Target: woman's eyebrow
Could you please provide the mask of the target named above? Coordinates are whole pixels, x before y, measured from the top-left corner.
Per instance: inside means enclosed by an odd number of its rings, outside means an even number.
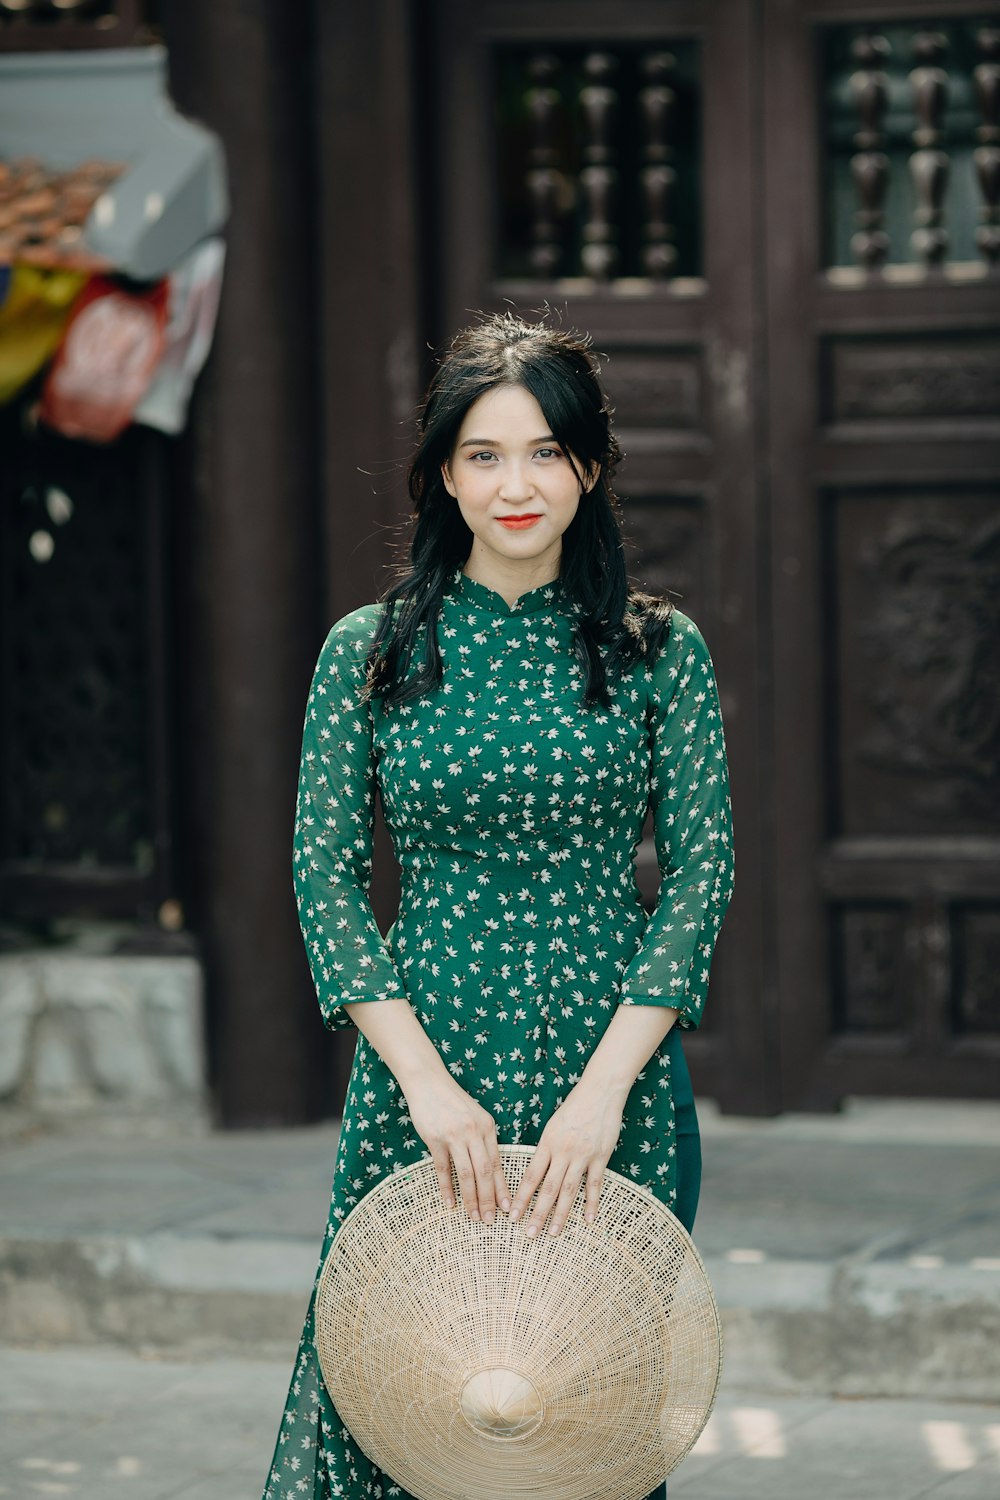
[[[471,438],[462,442],[458,447],[462,448],[477,446],[495,448],[503,445],[495,440],[485,438]],[[530,440],[527,446],[535,446],[545,443],[555,443],[556,439],[550,433],[543,436]]]

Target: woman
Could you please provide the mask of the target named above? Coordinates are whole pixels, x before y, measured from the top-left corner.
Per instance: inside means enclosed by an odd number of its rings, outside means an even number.
[[[679,1029],[699,1024],[712,954],[733,887],[732,825],[725,741],[712,662],[703,637],[688,615],[627,585],[613,476],[619,451],[587,339],[506,314],[462,331],[439,366],[424,404],[409,485],[415,513],[410,570],[381,603],[362,606],[334,624],[319,658],[306,713],[294,847],[297,905],[324,1021],[331,1029],[354,1024],[360,1033],[348,1088],[324,1252],[346,1214],[387,1174],[431,1155],[446,1204],[486,1222],[509,1211],[529,1234],[560,1232],[583,1185],[586,1217],[594,1219],[607,1166],[653,1190],[691,1229],[700,1185],[700,1139]],[[361,1453],[331,1403],[317,1367],[311,1302],[264,1500],[401,1497],[406,1493]],[[383,941],[368,900],[375,785],[403,874],[399,916]],[[662,887],[650,917],[636,887],[634,856],[651,805]],[[516,1196],[505,1181],[497,1142],[537,1146]]]

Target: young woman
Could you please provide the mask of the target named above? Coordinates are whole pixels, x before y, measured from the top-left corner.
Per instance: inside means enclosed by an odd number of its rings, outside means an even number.
[[[325,1025],[358,1027],[321,1262],[342,1219],[386,1174],[431,1156],[445,1203],[486,1223],[510,1212],[529,1234],[559,1234],[583,1186],[585,1214],[596,1215],[606,1167],[652,1189],[691,1229],[700,1187],[700,1141],[680,1032],[700,1022],[712,954],[733,888],[734,864],[726,746],[712,659],[698,626],[677,608],[628,586],[613,475],[619,451],[588,339],[503,314],[460,332],[437,370],[424,405],[409,483],[415,515],[409,572],[384,597],[339,619],[323,645],[307,704],[294,844],[294,878],[300,919]],[[310,1303],[264,1500],[408,1497],[362,1454],[330,1402],[318,1368]],[[383,941],[368,901],[375,786],[403,875],[399,916]],[[651,806],[662,884],[651,916],[636,886],[634,856]],[[537,1147],[516,1196],[505,1181],[497,1143]]]

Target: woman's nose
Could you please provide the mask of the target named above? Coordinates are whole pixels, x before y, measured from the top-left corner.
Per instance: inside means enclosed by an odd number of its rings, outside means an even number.
[[[501,477],[499,492],[501,497],[510,500],[527,497],[533,494],[534,486],[528,467],[515,461],[505,465]]]

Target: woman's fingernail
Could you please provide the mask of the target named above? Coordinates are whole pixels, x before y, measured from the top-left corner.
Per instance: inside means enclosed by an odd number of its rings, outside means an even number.
[[[516,1220],[520,1215],[521,1210],[515,1207],[511,1212],[511,1216],[512,1220]]]
[[[486,1213],[484,1216],[484,1222],[491,1225],[494,1221],[494,1215],[491,1213]]]
[[[537,1225],[531,1224],[526,1227],[526,1232],[529,1237],[535,1236],[537,1232]]]
[[[506,1197],[502,1201],[501,1205],[504,1212],[510,1212],[511,1206],[510,1202]]]

